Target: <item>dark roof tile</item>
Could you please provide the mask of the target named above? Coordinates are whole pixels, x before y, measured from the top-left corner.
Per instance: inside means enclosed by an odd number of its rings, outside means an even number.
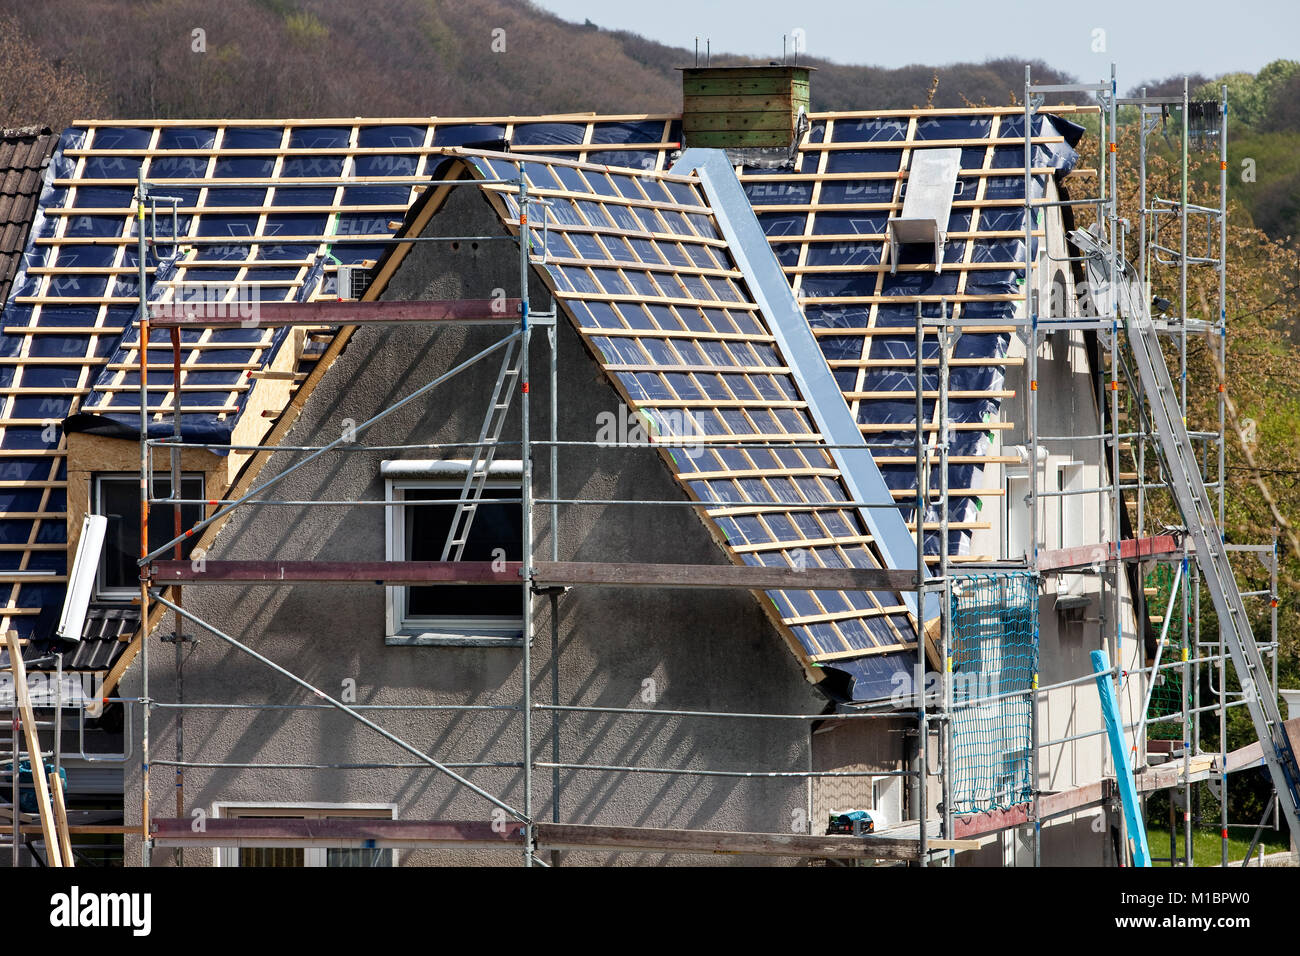
[[[48,128],[29,127],[0,130],[0,304],[7,299],[11,283],[24,249],[28,230],[36,210],[45,168],[59,140]]]

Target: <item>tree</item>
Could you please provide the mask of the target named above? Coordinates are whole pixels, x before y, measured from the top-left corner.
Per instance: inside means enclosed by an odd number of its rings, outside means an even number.
[[[0,127],[14,127],[36,125],[61,130],[75,119],[99,112],[104,102],[100,88],[76,70],[46,57],[13,17],[0,17]]]
[[[1201,100],[1219,100],[1220,85],[1228,85],[1229,116],[1234,124],[1243,124],[1255,128],[1263,128],[1279,96],[1300,69],[1300,62],[1280,59],[1268,64],[1256,74],[1244,73],[1232,73],[1198,87],[1192,91],[1191,98]]]
[[[1227,238],[1227,367],[1223,377],[1227,395],[1225,530],[1228,541],[1267,545],[1277,533],[1279,561],[1279,684],[1297,687],[1300,668],[1300,549],[1294,546],[1300,531],[1300,443],[1294,424],[1300,416],[1300,349],[1293,338],[1292,318],[1300,297],[1300,253],[1261,231],[1230,192]],[[1215,433],[1218,429],[1218,342],[1210,337],[1188,336],[1188,430]],[[1148,142],[1148,201],[1179,196],[1181,159],[1176,141],[1171,148],[1155,135]],[[1121,133],[1118,155],[1119,217],[1138,224],[1137,130],[1131,128]],[[1230,818],[1235,821],[1259,819],[1272,784],[1263,776],[1235,775],[1230,792]],[[1189,203],[1217,208],[1218,153],[1204,152],[1189,156]],[[1214,317],[1218,307],[1218,274],[1211,266],[1190,267],[1188,274],[1188,313],[1195,317]],[[1147,529],[1184,523],[1170,496],[1150,493],[1146,500]],[[1229,711],[1227,750],[1254,742],[1257,732],[1243,707]],[[1270,577],[1262,563],[1245,557],[1233,561],[1243,590],[1268,590]],[[1151,267],[1152,293],[1178,302],[1178,271],[1169,265]],[[1269,602],[1255,599],[1247,602],[1256,639],[1267,640],[1270,630]],[[1205,591],[1200,602],[1200,640],[1217,641],[1217,617]],[[1218,747],[1218,715],[1201,715],[1201,742],[1208,750]],[[1205,228],[1189,220],[1189,247],[1205,249]],[[1202,671],[1202,702],[1213,700],[1208,684],[1210,667]],[[1279,187],[1275,202],[1294,201],[1286,190],[1296,190],[1296,183]],[[1178,349],[1168,348],[1165,355],[1177,381]],[[1218,817],[1207,798],[1200,806],[1203,820]],[[1158,481],[1158,473],[1148,452],[1146,481]],[[1096,141],[1090,138],[1078,147],[1085,156],[1096,151]],[[1206,479],[1217,479],[1217,464],[1210,455]],[[1240,687],[1230,676],[1228,689],[1235,693]],[[1137,257],[1132,232],[1129,255]],[[1217,256],[1217,225],[1213,253]]]

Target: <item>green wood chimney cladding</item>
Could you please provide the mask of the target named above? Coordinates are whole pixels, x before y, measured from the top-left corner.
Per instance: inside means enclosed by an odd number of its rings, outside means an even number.
[[[788,147],[795,138],[800,110],[810,111],[810,68],[787,66],[749,67],[687,68],[683,70],[682,130],[684,146],[709,148]]]

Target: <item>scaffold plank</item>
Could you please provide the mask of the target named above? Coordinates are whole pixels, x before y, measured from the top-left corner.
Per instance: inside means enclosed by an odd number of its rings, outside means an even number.
[[[1032,803],[1026,802],[1009,807],[972,814],[958,815],[953,817],[953,833],[956,838],[967,838],[990,834],[1033,822]],[[1039,819],[1044,820],[1101,805],[1114,795],[1115,785],[1113,779],[1103,779],[1092,783],[1060,792],[1040,795]]]
[[[300,847],[325,846],[336,848],[507,848],[522,845],[521,825],[517,823],[495,825],[489,821],[417,821],[382,819],[287,819],[251,818],[207,819],[200,831],[193,830],[193,821],[183,818],[159,818],[151,823],[156,847],[204,846],[209,847]]]
[[[560,824],[538,824],[535,828],[538,849],[601,849],[634,852],[666,852],[724,854],[843,859],[916,860],[919,856],[919,840],[869,836],[822,836],[636,827],[624,827]],[[953,849],[967,849],[979,845],[973,841],[947,841],[972,844]]]
[[[251,847],[324,846],[339,848],[522,848],[523,826],[515,821],[503,826],[484,821],[431,821],[335,819],[211,819],[197,832],[186,818],[155,818],[151,828],[156,847]],[[825,836],[661,828],[537,823],[534,828],[537,849],[754,855],[805,858],[915,860],[919,855],[919,840],[872,836]],[[930,840],[933,849],[975,849],[979,842],[973,840]]]
[[[698,588],[741,588],[757,590],[892,590],[914,588],[915,575],[911,571],[871,568],[781,568],[754,566],[676,564],[646,564],[614,562],[536,562],[533,575],[534,586],[541,588],[572,586]],[[288,584],[297,582],[378,583],[391,585],[468,584],[505,584],[520,582],[522,562],[398,562],[226,561],[206,559],[202,561],[157,561],[153,565],[155,583],[164,584]]]
[[[206,560],[200,561],[168,561],[154,562],[154,580],[161,584],[288,584],[313,582],[403,585],[449,584],[454,585],[520,583],[522,563],[518,562],[423,562],[235,561]]]
[[[1181,547],[1174,535],[1165,534],[1145,537],[1058,549],[1039,551],[1039,570],[1043,572],[1073,570],[1115,559],[1118,543],[1118,555],[1122,560],[1170,554],[1180,551]]]

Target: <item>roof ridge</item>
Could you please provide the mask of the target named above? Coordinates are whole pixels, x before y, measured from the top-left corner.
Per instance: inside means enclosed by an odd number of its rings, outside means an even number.
[[[0,138],[8,139],[29,138],[36,138],[42,136],[50,136],[54,135],[52,130],[49,126],[32,125],[23,127],[5,128],[0,128]]]

